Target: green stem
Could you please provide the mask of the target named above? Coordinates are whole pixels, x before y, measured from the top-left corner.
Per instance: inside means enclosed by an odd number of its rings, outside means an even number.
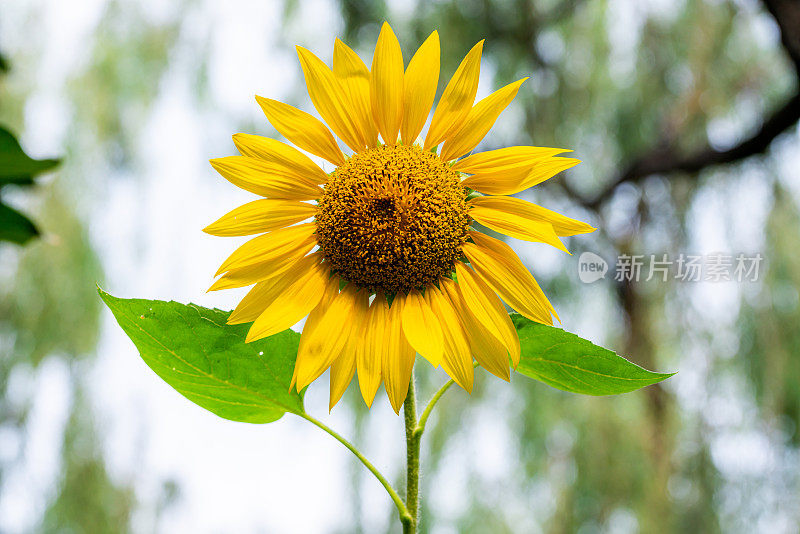
[[[405,525],[413,522],[412,517],[399,495],[386,478],[378,470],[356,447],[335,431],[317,419],[305,413],[299,413],[300,416],[332,436],[354,454],[361,462],[378,480],[386,490],[397,508],[401,521]]]
[[[418,434],[414,377],[412,373],[407,396],[404,402],[404,414],[406,435],[407,457],[406,486],[406,508],[411,521],[403,523],[403,534],[416,534],[419,515],[419,465],[421,433]]]
[[[420,444],[429,416],[439,400],[444,394],[455,382],[450,378],[433,396],[417,421],[415,386],[414,377],[412,372],[408,393],[404,405],[404,413],[406,434],[407,456],[406,491],[406,506],[408,517],[412,520],[408,522],[401,517],[404,534],[416,534],[419,520],[419,489],[420,467]],[[472,366],[477,367],[477,361]]]
[[[432,397],[420,417],[416,428],[415,433],[421,436],[424,432],[428,419],[438,401],[451,386],[455,384],[454,380],[450,379],[444,384],[440,388]],[[473,367],[478,368],[478,362],[473,362]]]
[[[299,415],[336,439],[355,455],[362,463],[378,480],[386,490],[396,506],[403,529],[403,534],[417,534],[419,515],[420,444],[421,438],[432,410],[447,390],[455,383],[452,379],[447,381],[433,396],[417,420],[415,385],[413,371],[404,403],[404,416],[406,436],[407,458],[406,481],[406,497],[405,504],[396,491],[388,481],[377,469],[356,447],[335,431],[317,419],[305,413]],[[476,368],[478,363],[473,363]]]
[[[425,429],[427,421],[433,409],[438,401],[451,386],[456,383],[451,378],[435,393],[424,410],[420,417],[414,432],[420,437],[423,433]]]

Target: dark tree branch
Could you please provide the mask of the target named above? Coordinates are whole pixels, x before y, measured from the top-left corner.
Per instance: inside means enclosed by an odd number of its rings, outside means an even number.
[[[668,174],[676,172],[694,173],[714,165],[736,162],[764,152],[776,137],[790,128],[800,120],[800,94],[796,94],[785,104],[771,115],[753,135],[727,150],[717,150],[709,146],[688,155],[681,155],[675,146],[658,147],[635,160],[626,170],[604,188],[600,193],[590,200],[583,200],[582,203],[587,207],[595,209],[612,195],[617,186],[623,183],[636,183],[651,175],[660,174]]]
[[[653,174],[669,174],[677,172],[694,173],[714,165],[737,162],[752,156],[765,152],[774,139],[800,121],[800,0],[763,0],[766,9],[774,18],[780,29],[782,44],[794,66],[798,79],[798,92],[764,121],[758,131],[738,144],[726,150],[717,150],[709,146],[688,154],[682,154],[681,150],[673,144],[658,146],[636,159],[620,174],[591,199],[583,198],[570,188],[566,186],[566,192],[586,207],[595,210],[611,196],[621,183],[636,183]]]
[[[780,29],[781,41],[783,46],[794,65],[797,74],[800,79],[800,2],[797,0],[762,0],[768,12],[772,15]]]

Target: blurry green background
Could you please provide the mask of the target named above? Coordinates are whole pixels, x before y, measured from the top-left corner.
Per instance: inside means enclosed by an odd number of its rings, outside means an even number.
[[[341,37],[369,60],[381,22],[390,20],[401,41],[406,61],[431,30],[438,29],[442,45],[441,89],[471,45],[486,38],[479,97],[522,76],[532,76],[481,147],[523,144],[572,148],[584,163],[523,196],[600,227],[599,232],[570,240],[571,258],[539,245],[512,243],[553,299],[565,326],[651,369],[680,372],[662,385],[616,398],[576,397],[521,378],[509,385],[480,372],[472,396],[453,389],[439,406],[423,446],[423,531],[435,533],[799,532],[800,526],[800,151],[798,80],[800,65],[800,5],[792,0],[530,0],[392,1],[340,0],[235,2],[131,0],[11,0],[0,10],[0,51],[9,70],[0,74],[0,123],[15,133],[30,156],[63,159],[56,172],[38,177],[34,187],[4,187],[2,201],[31,216],[42,235],[22,246],[0,241],[0,533],[246,532],[397,532],[393,507],[376,482],[342,448],[290,416],[264,428],[222,421],[192,405],[159,382],[100,306],[94,283],[122,296],[172,299],[231,309],[240,294],[204,294],[219,261],[233,248],[230,241],[203,236],[199,229],[249,198],[216,176],[206,159],[234,153],[229,135],[238,131],[275,135],[253,100],[255,92],[311,110],[292,46],[301,43],[329,62],[335,37]],[[671,280],[621,284],[613,281],[613,262],[619,254],[714,254],[761,253],[765,259],[757,282],[688,283]],[[329,418],[401,485],[402,426],[383,396],[368,413],[352,387]],[[588,286],[577,277],[577,257],[590,250],[612,263],[606,279]],[[319,382],[306,397],[311,412],[325,414],[328,385]],[[445,379],[421,363],[418,377],[423,398]]]

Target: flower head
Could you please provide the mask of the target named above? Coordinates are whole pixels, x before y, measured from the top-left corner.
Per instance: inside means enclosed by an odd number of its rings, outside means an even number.
[[[335,41],[332,69],[305,48],[297,49],[313,106],[328,125],[309,114],[278,101],[256,97],[271,124],[293,145],[336,166],[329,174],[300,150],[277,140],[246,134],[233,136],[240,155],[211,160],[216,170],[232,183],[263,198],[237,208],[204,230],[215,236],[259,235],[238,248],[221,266],[211,290],[253,286],[229,317],[229,324],[252,322],[247,342],[275,334],[305,318],[292,384],[300,391],[330,367],[330,407],[337,402],[356,373],[365,402],[370,405],[382,382],[396,412],[404,402],[417,352],[444,370],[468,392],[473,384],[473,361],[506,381],[521,357],[518,337],[500,297],[514,310],[534,321],[551,325],[555,311],[530,273],[508,245],[472,228],[473,222],[518,239],[547,243],[567,251],[559,238],[592,231],[593,227],[508,195],[527,189],[578,163],[577,159],[558,157],[565,149],[518,146],[471,154],[526,79],[506,85],[475,104],[483,42],[476,44],[463,60],[441,96],[424,139],[419,139],[433,104],[439,77],[439,38],[434,31],[404,68],[400,44],[386,22],[380,33],[370,70],[342,41]],[[353,152],[345,155],[330,130]]]

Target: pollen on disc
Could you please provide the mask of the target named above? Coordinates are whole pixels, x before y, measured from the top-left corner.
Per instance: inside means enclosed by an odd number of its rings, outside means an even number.
[[[459,174],[433,153],[424,152],[419,146],[385,145],[353,155],[331,175],[318,206],[316,221],[319,246],[331,266],[346,280],[373,291],[382,290],[388,294],[423,287],[452,272],[456,261],[461,257],[461,247],[466,240],[469,221],[466,202],[466,189],[460,185]]]

